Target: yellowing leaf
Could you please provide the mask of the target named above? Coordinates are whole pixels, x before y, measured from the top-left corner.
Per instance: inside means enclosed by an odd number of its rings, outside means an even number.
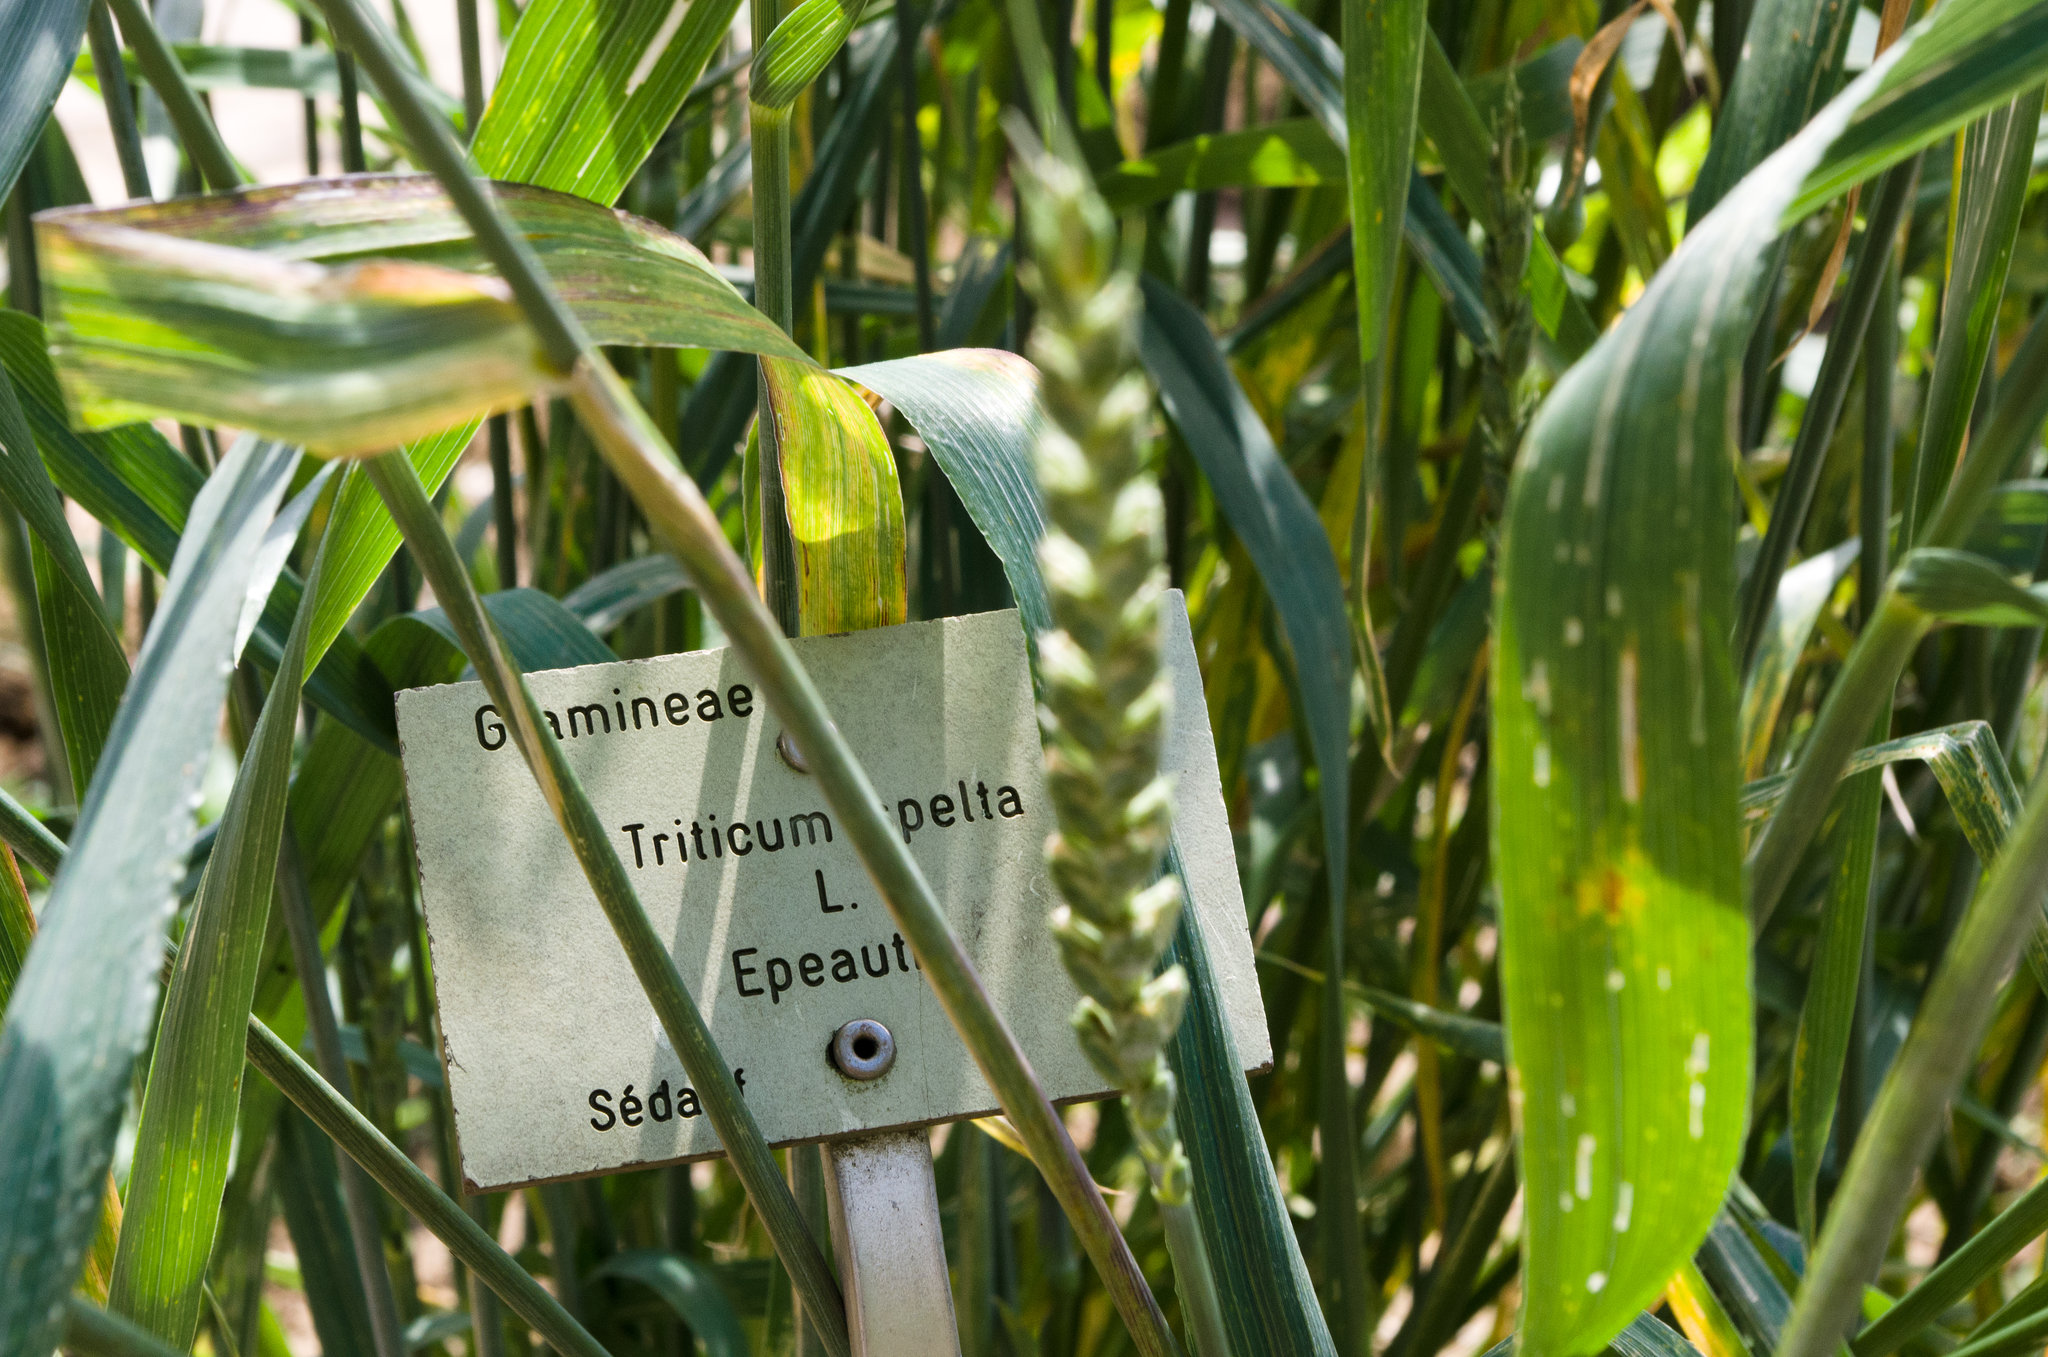
[[[763,358],[772,418],[775,422],[786,511],[795,547],[799,611],[803,634],[827,634],[890,625],[906,620],[905,533],[901,492],[893,456],[872,409],[850,382],[817,368],[783,359]]]

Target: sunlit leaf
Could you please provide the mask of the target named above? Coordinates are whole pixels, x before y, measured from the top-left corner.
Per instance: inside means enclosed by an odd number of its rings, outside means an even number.
[[[812,365],[770,358],[761,364],[780,448],[780,470],[787,517],[794,545],[798,609],[805,634],[823,634],[891,625],[907,618],[902,497],[893,454],[869,406],[849,383]]]
[[[1734,487],[1727,460],[1734,381],[1755,320],[1767,256],[1782,225],[1846,164],[1871,174],[1952,127],[1956,118],[2008,95],[2023,75],[1999,38],[2048,7],[1965,0],[1939,10],[1729,194],[1588,356],[1564,376],[1536,417],[1510,490],[1497,625],[1494,720],[1505,1009],[1516,1070],[1527,1220],[1523,1341],[1548,1353],[1590,1353],[1654,1296],[1705,1231],[1727,1186],[1747,1121],[1750,1015],[1746,998],[1750,940],[1742,887],[1734,676],[1727,645],[1733,585]]]

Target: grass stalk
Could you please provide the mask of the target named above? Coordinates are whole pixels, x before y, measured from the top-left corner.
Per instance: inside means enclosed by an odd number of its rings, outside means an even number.
[[[1945,1127],[1944,1109],[1969,1069],[2000,992],[2001,982],[2036,919],[2041,880],[2048,869],[2048,782],[2037,781],[2004,849],[1950,943],[1842,1176],[1776,1357],[1822,1357],[1835,1350],[1858,1315],[1864,1289],[1881,1264],[1921,1166]]]
[[[486,426],[493,488],[494,543],[499,590],[517,587],[518,533],[515,500],[516,490],[511,461],[509,417],[501,413],[490,417]]]
[[[543,794],[569,842],[679,1057],[689,1072],[721,1142],[809,1312],[815,1314],[826,1351],[838,1357],[849,1352],[842,1297],[814,1237],[807,1228],[757,1124],[669,952],[653,928],[601,822],[491,622],[409,459],[394,451],[366,463],[366,471],[391,512],[495,704],[504,715]]]
[[[903,220],[899,229],[899,246],[905,246],[913,265],[919,352],[926,352],[936,347],[926,203],[923,181],[923,146],[917,120],[918,94],[917,43],[920,21],[912,0],[897,0],[894,19],[897,29],[896,59],[901,101]]]
[[[159,32],[141,0],[107,0],[129,48],[134,52],[141,72],[161,100],[190,158],[209,187],[220,192],[239,187],[245,180],[179,61]]]
[[[1887,1357],[1926,1331],[1946,1310],[1966,1296],[2048,1228],[2048,1180],[2043,1180],[2025,1193],[1923,1277],[1919,1283],[1850,1343],[1854,1357]]]
[[[464,142],[473,142],[484,113],[486,100],[483,78],[478,0],[457,0],[456,5],[464,113]]]
[[[113,22],[105,0],[95,0],[89,11],[87,32],[95,70],[109,120],[125,190],[130,198],[139,199],[150,197],[147,168],[142,155],[134,99]]]
[[[399,1149],[258,1018],[249,1018],[248,1060],[432,1234],[563,1357],[608,1357],[606,1349],[480,1227],[461,1206],[446,1195]]]
[[[307,1025],[323,1077],[341,1097],[351,1088],[350,1075],[331,998],[318,928],[306,897],[305,880],[290,823],[286,825],[277,868],[276,906],[283,917],[307,1013]],[[377,1357],[404,1357],[406,1351],[393,1286],[384,1253],[379,1212],[363,1170],[353,1162],[340,1165],[339,1179],[346,1219],[345,1226],[367,1309]]]
[[[771,106],[750,99],[748,111],[752,176],[754,305],[787,333],[794,332],[794,286],[791,238],[791,105]],[[797,634],[800,629],[794,546],[787,523],[787,512],[780,471],[779,436],[775,420],[768,417],[770,395],[766,377],[757,361],[757,426],[762,582],[770,606],[786,634]],[[756,54],[763,50],[782,13],[775,0],[749,0],[753,47]]]

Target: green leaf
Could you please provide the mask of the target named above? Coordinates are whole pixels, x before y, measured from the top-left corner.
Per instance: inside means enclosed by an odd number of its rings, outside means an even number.
[[[618,1278],[638,1282],[654,1291],[686,1323],[709,1357],[748,1357],[750,1349],[739,1321],[713,1269],[697,1260],[671,1251],[645,1249],[624,1251],[610,1256],[589,1274],[589,1279]]]
[[[1314,756],[1325,773],[1321,783],[1328,872],[1340,902],[1346,836],[1350,724],[1351,634],[1335,560],[1315,509],[1285,465],[1202,319],[1187,303],[1148,277],[1144,281],[1146,312],[1139,346],[1144,364],[1158,386],[1162,400],[1215,491],[1219,506],[1260,572],[1292,651],[1297,686]]]
[[[784,503],[795,552],[798,610],[804,635],[815,635],[893,625],[907,618],[904,516],[894,456],[872,410],[848,381],[808,364],[768,358],[760,366],[781,453],[779,461]]]
[[[75,1295],[63,1301],[63,1329],[65,1350],[89,1357],[180,1357],[181,1350],[162,1343],[147,1332]]]
[[[590,631],[602,635],[641,608],[689,587],[690,582],[673,556],[664,553],[638,557],[622,563],[591,577],[561,599],[561,605],[578,618]]]
[[[751,103],[765,109],[785,109],[825,71],[859,22],[867,0],[804,0],[782,17],[753,59],[748,94]]]
[[[1189,977],[1191,996],[1167,1049],[1176,1080],[1175,1117],[1191,1165],[1197,1214],[1213,1270],[1228,1281],[1218,1292],[1231,1351],[1239,1357],[1335,1357],[1336,1349],[1314,1290],[1237,1055],[1206,947],[1189,911],[1184,911],[1163,965],[1182,964]],[[1167,871],[1182,872],[1178,843],[1171,846]]]
[[[60,870],[44,912],[44,928],[14,993],[0,1043],[0,1262],[11,1282],[0,1294],[0,1348],[38,1352],[54,1345],[57,1303],[69,1289],[94,1227],[132,1067],[154,1022],[158,958],[206,763],[259,544],[298,457],[295,450],[247,438],[235,446],[197,499],[174,568],[72,841],[78,850]]]
[[[1938,728],[1859,749],[1844,766],[1844,779],[1897,761],[1925,761],[1940,786],[1971,848],[1986,862],[1995,858],[2022,803],[1996,736],[1987,722],[1971,721]],[[1742,809],[1749,819],[1768,814],[1790,784],[1790,775],[1782,774],[1747,784],[1742,793]]]
[[[1347,133],[1348,199],[1353,227],[1354,275],[1360,330],[1360,355],[1367,365],[1367,410],[1377,411],[1378,357],[1383,347],[1403,235],[1425,49],[1433,45],[1428,26],[1428,5],[1421,0],[1345,0],[1342,11],[1344,43],[1343,90]]]
[[[47,879],[54,877],[65,851],[63,843],[32,814],[10,795],[0,790],[0,840]]]
[[[1743,686],[1739,719],[1745,776],[1753,779],[1764,773],[1790,686],[1821,612],[1860,554],[1860,543],[1852,540],[1810,558],[1781,575],[1770,612],[1762,631],[1757,657]]]
[[[1885,108],[1886,141],[1860,141],[1850,158],[1868,174],[1913,152],[1963,109],[2010,96],[2016,61],[1991,39],[2021,7],[1996,0],[1966,0],[1938,11],[1721,201],[1592,351],[1561,380],[1537,415],[1509,492],[1497,628],[1494,717],[1504,1008],[1521,1084],[1522,1169],[1527,1190],[1525,1341],[1567,1356],[1592,1350],[1656,1294],[1711,1221],[1741,1146],[1749,1072],[1748,951],[1738,828],[1734,677],[1727,646],[1733,580],[1729,409],[1775,239],[1818,179],[1837,174],[1853,130]],[[1629,1230],[1615,1230],[1626,1183]],[[1543,1041],[1516,1041],[1517,1030],[1539,1030]]]
[[[1792,1304],[1785,1288],[1797,1281],[1754,1235],[1733,1199],[1716,1220],[1696,1256],[1699,1269],[1753,1353],[1772,1352]]]
[[[0,862],[0,1013],[4,1011],[28,954],[36,929],[35,917],[22,876],[12,862]]]
[[[1217,13],[1280,74],[1339,149],[1348,146],[1349,130],[1342,90],[1343,57],[1326,35],[1304,24],[1295,12],[1279,5],[1260,5],[1251,0],[1218,0]],[[1406,238],[1474,346],[1491,347],[1490,324],[1477,294],[1481,267],[1476,253],[1419,174],[1410,174],[1404,229]]]
[[[808,296],[830,245],[839,237],[861,189],[863,175],[885,126],[899,37],[898,24],[871,25],[849,42],[850,87],[839,99],[791,210],[791,269],[794,296]],[[747,439],[756,399],[755,361],[741,352],[715,353],[696,385],[682,414],[678,452],[700,481],[710,484]]]
[[[0,201],[11,192],[41,133],[46,119],[70,73],[72,61],[84,39],[88,5],[84,0],[21,0],[0,12],[0,51],[10,54],[9,77],[0,98]]]
[[[673,118],[733,21],[739,0],[536,0],[523,11],[506,52],[503,68],[471,148],[480,171],[490,177],[564,191],[608,207],[615,203]]]
[[[1955,928],[1923,994],[1911,1028],[1890,1067],[1836,1191],[1780,1348],[1780,1357],[1818,1357],[1838,1350],[1842,1335],[1860,1313],[1867,1284],[1907,1208],[1917,1175],[1944,1129],[1944,1112],[1969,1072],[1997,1002],[2003,976],[2028,933],[2041,927],[2041,877],[2048,868],[2048,787],[2037,781],[1960,923]]]
[[[1239,187],[1305,186],[1344,181],[1345,157],[1314,118],[1297,118],[1234,131],[1205,134],[1149,152],[1142,159],[1123,161],[1098,179],[1098,188],[1108,206],[1119,212],[1148,206],[1184,191]]]
[[[1791,1059],[1789,1108],[1795,1211],[1803,1239],[1812,1240],[1819,1230],[1819,1179],[1839,1099],[1844,1063],[1856,1032],[1857,995],[1864,967],[1872,874],[1882,796],[1880,774],[1871,772],[1846,780],[1836,794],[1837,816],[1822,848],[1830,863],[1828,883]],[[1890,713],[1884,713],[1871,733],[1877,738],[1889,733]]]
[[[538,672],[618,660],[618,656],[559,600],[534,589],[516,589],[484,595],[481,601],[520,670]],[[431,632],[447,647],[439,661],[425,661],[439,668],[455,662],[459,676],[463,654],[454,625],[441,608],[432,608],[393,619],[384,626],[419,627]]]
[[[204,481],[203,473],[148,424],[131,424],[102,432],[81,434],[70,430],[42,324],[21,312],[0,311],[0,360],[20,396],[45,463],[58,487],[137,550],[155,571],[168,574],[192,503]],[[396,752],[389,685],[365,659],[354,636],[337,634],[306,683],[309,698],[373,741]],[[296,609],[301,586],[289,570],[282,575],[254,636],[256,659],[274,668]]]
[[[1619,1357],[1699,1357],[1697,1350],[1679,1333],[1646,1312],[1635,1317],[1617,1333],[1608,1345],[1608,1351]],[[1526,1337],[1518,1340],[1525,1345]]]
[[[1457,222],[1419,174],[1412,174],[1406,216],[1407,244],[1441,297],[1457,330],[1479,351],[1492,352],[1500,340],[1484,296],[1480,262]],[[1562,295],[1545,294],[1534,297],[1540,320],[1546,313],[1554,323],[1562,313]],[[1556,280],[1557,287],[1564,287],[1561,273]]]
[[[257,983],[286,820],[287,797],[311,609],[303,606],[288,639],[281,665],[249,740],[179,950],[158,1029],[140,1114],[107,1307],[181,1349],[192,1345],[201,1313],[201,1289],[212,1257],[240,1102],[247,1019]]]
[[[1696,226],[1741,180],[1796,133],[1836,89],[1854,10],[1831,0],[1760,0],[1749,13],[1741,60],[1714,123],[1713,136],[1688,201],[1689,221]]]
[[[170,43],[193,88],[204,91],[220,89],[290,89],[311,97],[336,97],[340,94],[336,54],[328,48],[311,45],[287,48],[246,47],[195,43]],[[100,88],[91,52],[82,52],[74,62],[73,75],[98,94]],[[142,78],[134,53],[124,53],[124,65],[131,87]]]
[[[999,350],[962,349],[841,369],[839,374],[876,392],[902,412],[930,448],[976,526],[1002,562],[1023,621],[1028,645],[1053,624],[1034,552],[1044,529],[1043,507],[1032,467],[1032,451],[1045,415],[1037,397],[1037,372],[1024,358]]]
[[[463,354],[511,355],[507,334],[530,343],[509,302],[481,300],[476,279],[462,282],[470,300],[414,311],[411,299],[386,294],[382,303],[399,337],[364,374],[362,316],[343,300],[296,302],[328,288],[381,293],[368,264],[321,270],[312,259],[382,254],[441,282],[482,267],[466,229],[438,185],[424,176],[381,176],[353,181],[345,192],[320,182],[96,213],[46,216],[39,223],[53,303],[53,351],[72,400],[111,419],[146,412],[268,430],[330,448],[386,448],[401,434],[532,395],[541,374],[522,358],[499,367],[499,397]],[[740,297],[693,246],[654,225],[541,190],[500,185],[497,196],[529,236],[566,299],[600,342],[692,346],[772,354],[807,362],[800,349]],[[366,483],[351,476],[334,510],[341,521],[314,622],[312,654],[322,655],[397,548],[399,535]],[[475,432],[474,423],[416,442],[407,452],[425,484],[439,486]],[[178,275],[153,267],[137,274],[98,247],[109,239],[173,269],[201,254],[205,267]],[[277,344],[252,318],[284,323],[273,307],[292,317],[299,347]],[[225,272],[236,275],[233,289],[186,299],[179,288]],[[496,316],[496,337],[467,330]],[[325,283],[286,283],[312,268]],[[214,348],[195,342],[202,325]],[[288,395],[305,403],[280,411]]]
[[[368,452],[488,410],[521,403],[548,383],[532,339],[502,283],[470,273],[483,266],[450,202],[431,178],[393,176],[336,189],[319,183],[134,207],[44,214],[38,221],[52,349],[68,400],[88,428],[158,416],[254,428],[329,453]],[[507,186],[498,193],[585,324],[600,341],[730,348],[801,357],[801,351],[742,300],[693,246],[655,227],[558,194]],[[378,258],[321,268],[311,260],[371,254]]]
[[[39,320],[19,311],[0,312],[0,359],[17,391],[51,475],[59,487],[103,523],[113,528],[161,573],[168,570],[185,519],[205,477],[194,463],[171,445],[153,426],[138,423],[100,433],[78,434],[70,429],[58,375],[48,352],[48,333]]]
[[[1928,1330],[1944,1313],[2004,1267],[2014,1255],[2048,1230],[2048,1180],[2043,1180],[2020,1195],[1931,1270],[1895,1304],[1854,1338],[1850,1346],[1855,1357],[1887,1357]],[[2002,1309],[1981,1327],[1980,1332],[1994,1332],[2023,1316]]]
[[[1923,21],[1918,41],[1895,46],[1855,83],[1862,93],[1838,101],[1847,120],[1820,134],[1810,124],[1797,140],[1826,147],[1783,212],[1780,223],[1789,225],[1845,191],[2043,80],[2042,46],[2048,42],[2048,6],[2009,1],[1966,5]]]
[[[1906,554],[1892,585],[1898,595],[1925,613],[1947,621],[1987,626],[2037,627],[2048,620],[2048,598],[2013,581],[1996,563],[1964,551],[1925,547]]]
[[[0,374],[0,498],[29,525],[37,604],[50,668],[51,687],[73,787],[87,789],[128,678],[126,653],[112,629],[42,460],[11,381]]]
[[[73,557],[78,551],[68,536],[54,553],[39,537],[31,544],[31,559],[56,715],[74,788],[87,788],[97,765],[129,677],[125,651],[113,632],[97,591],[81,591],[58,563],[67,544]]]
[[[330,1086],[269,1029],[252,1017],[245,1030],[249,1061],[396,1200],[448,1246],[450,1250],[557,1351],[571,1357],[607,1357],[604,1350],[575,1319],[486,1233],[458,1204],[442,1193],[410,1159],[386,1139],[346,1098]]]
[[[1444,163],[1446,179],[1472,216],[1488,229],[1494,229],[1495,198],[1490,186],[1497,172],[1492,135],[1432,30],[1424,35],[1418,115],[1421,129],[1436,147]],[[1534,315],[1544,331],[1558,341],[1568,357],[1575,359],[1591,345],[1599,333],[1567,282],[1563,266],[1546,237],[1539,231],[1532,237],[1522,285],[1532,298]]]
[[[699,0],[691,5],[650,0],[614,5],[585,0],[537,0],[524,10],[471,153],[482,173],[568,192],[608,205],[617,198],[681,105],[735,14],[738,0]],[[321,658],[397,548],[399,536],[375,496],[360,484],[344,486],[330,572],[315,617],[311,654]],[[614,283],[625,293],[659,287],[668,291],[666,310],[702,282],[724,283],[711,270],[691,280],[659,261],[647,262],[652,274],[636,274],[616,258],[587,261],[599,294]],[[433,436],[408,450],[429,490],[438,489],[475,430],[474,425]],[[428,223],[415,202],[392,214],[411,228]],[[762,343],[778,342],[780,332],[748,308]],[[387,252],[398,243],[352,244],[351,250]],[[465,239],[467,234],[449,212],[440,221]],[[749,349],[750,344],[709,342],[710,347]],[[316,670],[313,695],[321,693]]]
[[[2023,209],[2029,194],[2035,134],[2042,118],[2043,91],[2037,87],[1965,130],[1957,151],[1956,168],[1961,175],[1939,333],[1927,389],[1919,441],[1915,447],[1905,541],[1910,545],[1952,476],[1965,439],[1995,332]]]

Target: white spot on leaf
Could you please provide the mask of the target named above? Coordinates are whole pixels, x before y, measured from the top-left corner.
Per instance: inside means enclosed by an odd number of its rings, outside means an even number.
[[[1547,720],[1550,716],[1552,696],[1547,674],[1547,663],[1539,657],[1532,662],[1525,678],[1523,688],[1524,695],[1535,707],[1540,717]]]
[[[1597,1140],[1592,1134],[1581,1134],[1577,1139],[1574,1175],[1574,1190],[1577,1197],[1582,1200],[1590,1199],[1593,1159],[1597,1149]]]
[[[1613,1221],[1613,1229],[1618,1233],[1625,1233],[1629,1228],[1632,1214],[1633,1196],[1633,1184],[1626,1182],[1618,1184],[1616,1212]]]

